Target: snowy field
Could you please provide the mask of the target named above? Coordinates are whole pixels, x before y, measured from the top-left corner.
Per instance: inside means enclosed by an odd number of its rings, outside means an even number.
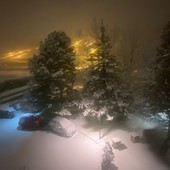
[[[30,75],[28,71],[19,71],[21,70],[15,71],[16,70],[8,71],[10,70],[6,71],[2,71],[1,69],[0,74],[0,82],[2,82],[6,80],[15,79],[24,77],[28,77]]]
[[[115,126],[112,130],[107,130],[106,128],[102,128],[102,133],[104,136],[100,141],[98,138],[99,134],[97,129],[88,124],[86,120],[82,117],[76,118],[72,120],[77,127],[78,133],[74,136],[70,138],[66,138],[62,137],[43,131],[33,131],[35,132],[21,131],[17,130],[17,124],[19,119],[22,114],[18,112],[17,117],[10,120],[0,119],[0,170],[101,170],[101,159],[102,149],[106,140],[111,141],[114,136],[121,138],[123,144],[121,149],[113,149],[115,157],[113,162],[116,168],[110,170],[167,170],[169,169],[152,151],[149,146],[145,143],[132,143],[130,139],[130,131],[125,127],[119,127]],[[135,118],[130,121],[128,125],[131,130],[137,129],[139,133],[144,127],[148,126],[147,122],[143,122],[135,117]],[[0,105],[0,109],[11,109],[13,108],[8,108],[8,104]]]

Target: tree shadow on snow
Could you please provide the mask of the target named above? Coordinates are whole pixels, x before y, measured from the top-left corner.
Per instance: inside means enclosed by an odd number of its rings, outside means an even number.
[[[119,147],[118,146],[117,150],[122,151],[128,148],[125,144],[121,143]]]

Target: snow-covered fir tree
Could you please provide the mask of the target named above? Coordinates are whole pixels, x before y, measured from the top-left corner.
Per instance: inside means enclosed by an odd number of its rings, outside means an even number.
[[[95,47],[95,51],[93,52],[89,58],[92,64],[91,65],[89,69],[89,75],[87,78],[87,80],[84,85],[84,89],[85,97],[89,99],[90,101],[88,106],[86,103],[86,109],[84,113],[86,115],[96,115],[98,116],[105,115],[106,119],[110,120],[114,118],[119,115],[127,115],[129,111],[128,112],[131,102],[132,102],[132,98],[131,93],[126,83],[121,80],[121,70],[119,65],[115,56],[111,54],[111,49],[112,47],[110,42],[110,38],[107,33],[105,27],[102,22],[102,24],[100,28],[100,37],[96,41]]]
[[[170,150],[170,21],[164,28],[161,38],[161,43],[158,49],[157,50],[157,56],[153,64],[153,71],[154,75],[153,80],[148,82],[147,93],[146,97],[147,97],[149,105],[148,105],[150,109],[154,114],[162,112],[162,113],[166,113],[169,118],[169,130],[168,128],[167,138],[163,147],[163,151],[166,152],[169,147]]]
[[[101,167],[102,170],[109,170],[113,169],[111,168],[111,164],[114,158],[114,155],[113,150],[110,144],[108,143],[110,142],[106,142],[104,147],[103,150],[102,158]]]
[[[38,55],[34,55],[30,60],[29,65],[29,70],[32,75],[32,86],[33,90],[32,90],[34,101],[35,102],[39,103],[42,107],[52,107],[57,104],[63,102],[63,98],[73,89],[73,85],[75,78],[75,65],[74,63],[75,59],[75,55],[73,49],[71,45],[71,39],[63,32],[59,32],[53,31],[55,32],[50,33],[44,41],[40,43],[39,51]]]

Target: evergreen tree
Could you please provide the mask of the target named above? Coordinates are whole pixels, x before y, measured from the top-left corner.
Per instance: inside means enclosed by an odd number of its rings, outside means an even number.
[[[157,50],[157,54],[159,58],[160,56],[160,58],[164,56],[165,55],[170,54],[170,20],[164,28],[163,32],[161,36],[161,42],[160,46]]]
[[[110,142],[106,142],[106,143],[103,149],[102,160],[101,165],[101,169],[104,170],[109,170],[114,169],[111,167],[114,157],[114,155],[113,150],[110,144],[108,143]]]
[[[33,77],[32,85],[33,89],[32,91],[34,94],[34,101],[36,101],[41,105],[44,107],[49,106],[47,107],[52,107],[58,103],[62,103],[65,96],[73,89],[73,85],[75,77],[75,65],[74,63],[75,55],[71,46],[71,41],[69,37],[63,32],[59,32],[53,31],[55,32],[50,33],[44,41],[40,43],[39,53],[38,55],[34,55],[30,60],[29,65],[29,70]]]
[[[92,64],[90,68],[89,75],[88,79],[84,86],[84,90],[86,97],[93,101],[91,102],[90,103],[90,107],[88,104],[88,110],[86,109],[84,114],[86,115],[92,113],[93,115],[96,114],[99,116],[98,114],[105,115],[108,119],[121,114],[125,116],[128,112],[128,109],[130,104],[132,100],[131,101],[130,91],[128,91],[127,84],[122,81],[120,76],[121,70],[120,72],[120,67],[115,56],[111,54],[111,49],[112,47],[110,42],[110,38],[107,33],[103,23],[102,23],[100,31],[101,35],[100,35],[99,39],[96,40],[95,48],[95,52],[90,54],[92,55],[89,58]],[[93,112],[90,108],[89,107],[93,108]]]
[[[170,150],[170,21],[164,28],[161,38],[161,42],[160,46],[157,50],[157,57],[153,64],[153,72],[154,74],[153,81],[149,83],[148,88],[149,95],[147,95],[147,98],[150,105],[149,106],[149,107],[153,113],[163,112],[166,113],[169,118],[169,127],[167,135],[167,139],[165,141],[163,148],[163,152],[167,151],[168,147]]]

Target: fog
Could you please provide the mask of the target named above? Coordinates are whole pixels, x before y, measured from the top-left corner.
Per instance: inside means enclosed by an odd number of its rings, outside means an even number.
[[[27,1],[17,0],[0,0],[0,18],[1,22],[0,37],[0,54],[13,50],[25,48],[29,48],[37,46],[41,40],[45,38],[47,34],[55,30],[61,30],[65,31],[73,38],[75,38],[77,30],[87,31],[91,22],[93,18],[103,18],[106,24],[110,26],[117,25],[122,28],[127,29],[133,29],[134,26],[140,29],[143,35],[149,40],[154,43],[158,42],[163,26],[167,23],[170,18],[170,9],[169,11],[170,1],[168,0],[149,0],[145,1],[135,0],[104,0],[64,0],[60,1],[52,0],[31,0]]]

